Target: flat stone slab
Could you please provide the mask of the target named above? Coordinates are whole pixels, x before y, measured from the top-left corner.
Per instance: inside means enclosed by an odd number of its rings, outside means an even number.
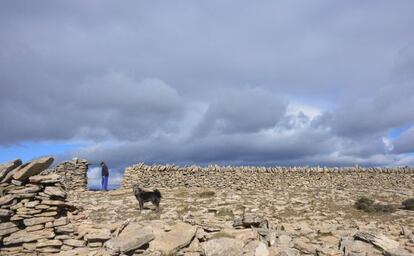
[[[21,169],[16,172],[13,176],[13,178],[17,180],[24,181],[28,180],[30,176],[36,175],[40,173],[46,169],[53,163],[54,159],[51,157],[45,157],[33,161]]]
[[[147,226],[143,227],[140,223],[130,223],[121,233],[118,237],[113,238],[105,243],[105,247],[115,253],[127,253],[135,250],[152,241],[155,237],[153,232],[153,228],[151,226]]]
[[[43,230],[36,231],[30,232],[25,231],[27,230],[22,230],[11,234],[10,236],[3,238],[3,244],[6,245],[18,244],[22,243],[26,243],[39,240],[42,239],[50,239],[54,237],[55,236],[54,232],[50,229],[45,229]]]
[[[151,242],[150,243],[150,249],[155,251],[159,251],[167,255],[172,255],[180,249],[190,244],[190,243],[195,235],[196,231],[196,227],[186,223],[179,223],[174,226],[170,227],[172,231],[165,233]]]

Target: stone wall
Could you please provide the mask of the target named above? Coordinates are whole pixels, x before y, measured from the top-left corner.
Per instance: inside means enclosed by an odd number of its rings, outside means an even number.
[[[61,181],[66,191],[84,191],[88,189],[88,184],[87,180],[88,180],[87,174],[88,168],[88,164],[87,160],[79,159],[72,159],[74,160],[62,162],[55,167],[50,169],[45,170],[42,174],[48,174],[55,173],[61,176]]]
[[[66,193],[60,180],[60,176],[56,174],[39,175],[52,164],[54,158],[46,157],[23,164],[19,159],[6,164],[0,165],[0,173],[2,173],[3,178],[0,184],[0,255],[46,255],[64,250],[72,249],[74,245],[84,242],[75,239],[74,230],[74,226],[70,223],[72,218],[76,213],[76,209],[66,201]]]
[[[384,187],[397,186],[399,182],[412,181],[414,177],[414,168],[408,167],[384,168],[372,168],[350,167],[337,168],[303,167],[259,167],[243,166],[237,167],[212,165],[205,167],[196,166],[180,167],[172,165],[148,165],[140,163],[125,169],[124,175],[121,184],[121,188],[128,189],[134,184],[138,184],[143,187],[169,188],[180,187],[197,187],[214,188],[247,189],[266,188],[270,186],[300,186],[304,184],[319,186],[339,186],[342,184],[354,184],[363,183],[368,185],[373,184],[378,184]]]

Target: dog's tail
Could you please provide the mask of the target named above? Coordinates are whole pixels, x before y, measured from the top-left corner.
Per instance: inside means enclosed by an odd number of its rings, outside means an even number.
[[[157,189],[155,189],[154,192],[158,197],[162,198],[160,191]]]

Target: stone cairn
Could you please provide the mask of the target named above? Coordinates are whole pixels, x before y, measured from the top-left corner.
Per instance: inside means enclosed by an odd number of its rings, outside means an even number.
[[[398,182],[414,175],[414,168],[408,167],[382,168],[372,167],[373,168],[351,167],[332,168],[322,167],[267,167],[245,166],[226,166],[210,165],[205,167],[197,166],[187,166],[181,167],[173,165],[147,165],[143,163],[139,163],[125,169],[124,175],[121,184],[121,188],[125,189],[129,189],[135,184],[139,184],[144,187],[170,188],[179,187],[200,187],[215,188],[244,189],[255,189],[259,187],[265,188],[270,186],[279,184],[278,182],[283,181],[287,184],[318,182],[325,181],[328,185],[333,179],[340,181],[347,178],[372,182],[377,179],[380,182]]]
[[[44,175],[54,173],[60,176],[61,181],[64,185],[65,190],[69,192],[70,191],[83,191],[87,190],[87,173],[89,164],[88,164],[87,160],[74,158],[72,161],[66,161],[57,165],[55,168],[45,170],[40,174]]]
[[[0,165],[0,255],[37,255],[48,254],[70,249],[74,246],[82,246],[85,242],[74,239],[74,226],[70,222],[74,219],[77,212],[66,200],[66,193],[60,180],[60,176],[56,174],[39,175],[53,163],[53,157],[46,157],[23,164],[21,160],[17,160],[4,164]]]

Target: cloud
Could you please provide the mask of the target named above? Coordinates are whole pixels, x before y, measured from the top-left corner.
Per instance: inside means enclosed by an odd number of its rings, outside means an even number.
[[[12,147],[21,143],[74,143],[84,145],[59,157],[82,156],[93,162],[105,159],[111,167],[119,170],[138,161],[188,164],[192,163],[312,165],[395,165],[412,163],[412,130],[403,132],[399,138],[390,138],[388,133],[397,127],[414,125],[412,110],[414,103],[414,46],[412,32],[414,3],[381,1],[374,3],[350,2],[342,3],[322,0],[310,3],[298,1],[253,3],[248,1],[206,2],[185,1],[174,3],[124,1],[120,3],[87,1],[56,2],[48,1],[34,4],[4,3],[0,9],[0,33],[4,36],[0,38],[0,147]]]

